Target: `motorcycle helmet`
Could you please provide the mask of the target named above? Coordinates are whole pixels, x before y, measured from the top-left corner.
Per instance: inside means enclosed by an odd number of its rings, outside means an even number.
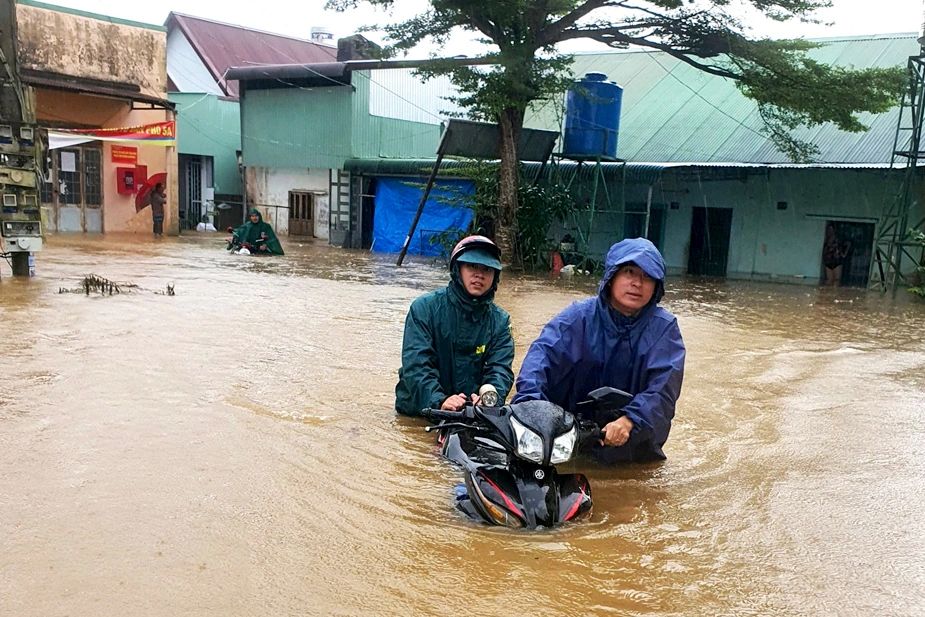
[[[450,269],[455,262],[479,264],[499,271],[503,268],[500,261],[501,255],[500,250],[494,242],[485,236],[473,235],[460,240],[454,248],[450,257]]]

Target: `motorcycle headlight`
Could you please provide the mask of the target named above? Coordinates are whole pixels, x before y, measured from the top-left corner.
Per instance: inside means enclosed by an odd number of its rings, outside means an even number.
[[[553,464],[563,463],[569,461],[573,454],[578,435],[577,426],[573,426],[571,430],[555,438],[551,453],[550,462]]]
[[[531,430],[522,425],[513,415],[510,420],[515,434],[517,454],[523,458],[538,463],[543,463],[543,441],[541,437]]]

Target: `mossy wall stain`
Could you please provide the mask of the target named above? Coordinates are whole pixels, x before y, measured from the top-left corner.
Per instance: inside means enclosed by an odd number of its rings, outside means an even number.
[[[166,32],[142,27],[107,22],[102,20],[19,4],[17,8],[21,68],[52,72],[72,76],[139,85],[143,93],[164,96],[167,88],[166,63]]]

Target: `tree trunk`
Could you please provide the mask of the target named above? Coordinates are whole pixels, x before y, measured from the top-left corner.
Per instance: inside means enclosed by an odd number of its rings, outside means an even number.
[[[500,148],[499,193],[498,216],[495,222],[495,240],[501,251],[503,261],[518,268],[521,262],[520,256],[516,252],[516,245],[519,172],[518,143],[523,123],[523,112],[515,108],[505,108],[499,116],[501,141]]]

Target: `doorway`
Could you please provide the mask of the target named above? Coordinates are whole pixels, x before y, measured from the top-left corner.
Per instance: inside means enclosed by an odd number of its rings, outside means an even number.
[[[733,209],[729,208],[715,208],[693,207],[688,266],[688,274],[696,275],[717,276],[726,276],[730,240]]]
[[[303,191],[289,191],[289,236],[303,236],[314,237],[313,194]]]
[[[644,237],[651,241],[661,251],[666,210],[664,205],[652,204],[647,214],[646,203],[626,203],[623,223],[624,227],[624,238],[633,238]]]
[[[850,222],[830,220],[825,223],[827,228],[830,224],[834,227],[836,239],[840,246],[848,245],[848,250],[843,262],[840,282],[841,286],[866,288],[868,283],[870,266],[874,241],[875,223]],[[823,264],[820,276],[820,282],[825,283],[825,273]],[[824,245],[824,235],[821,241]]]

